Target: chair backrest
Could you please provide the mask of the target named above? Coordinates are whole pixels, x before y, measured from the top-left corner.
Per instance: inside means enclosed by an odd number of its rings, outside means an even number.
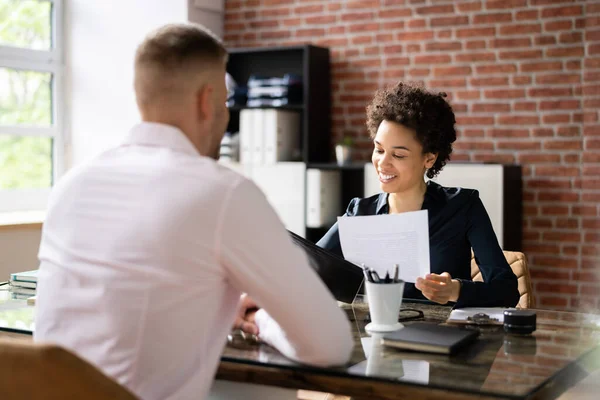
[[[503,251],[507,261],[518,280],[518,287],[520,298],[516,308],[531,308],[535,307],[535,300],[533,294],[533,289],[531,281],[530,274],[528,267],[527,260],[524,254],[520,252]],[[474,258],[472,256],[471,265],[471,275],[473,281],[483,281],[482,275]]]
[[[137,398],[126,389],[105,375],[95,367],[72,353],[56,345],[34,343],[29,340],[13,339],[0,339],[0,393],[2,398],[20,400],[30,399],[34,400],[83,399],[95,400],[99,399],[136,400]]]

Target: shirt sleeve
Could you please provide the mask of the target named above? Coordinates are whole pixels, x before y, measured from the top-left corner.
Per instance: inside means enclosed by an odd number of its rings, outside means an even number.
[[[475,282],[461,279],[461,292],[455,308],[472,306],[487,307],[513,307],[519,302],[519,296],[517,278],[510,267],[499,245],[489,217],[476,191],[472,206],[468,214],[467,238],[470,243],[483,278],[483,282]]]
[[[311,267],[304,252],[293,243],[284,227],[260,190],[251,182],[244,179],[230,194],[224,208],[220,232],[218,232],[216,250],[233,285],[241,291],[248,293],[261,308],[255,315],[261,339],[274,347],[286,356],[299,362],[323,366],[343,364],[348,361],[354,344],[351,333],[350,323],[325,285]]]

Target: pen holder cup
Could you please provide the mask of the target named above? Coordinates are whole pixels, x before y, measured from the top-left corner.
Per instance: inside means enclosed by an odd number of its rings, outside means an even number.
[[[378,332],[387,332],[397,330],[403,327],[398,321],[403,296],[404,282],[402,281],[395,283],[374,283],[365,281],[367,299],[371,322],[365,327],[367,331]]]

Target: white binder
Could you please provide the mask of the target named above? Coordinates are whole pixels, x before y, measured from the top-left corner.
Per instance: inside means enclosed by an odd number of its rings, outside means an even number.
[[[341,215],[340,203],[341,181],[341,176],[340,171],[331,170],[307,169],[307,196],[306,227],[313,228],[327,227],[334,224],[338,216]]]
[[[240,157],[240,164],[252,164],[253,160],[253,138],[255,129],[254,126],[254,110],[248,109],[240,110],[239,133]]]
[[[264,133],[264,139],[263,143],[264,153],[263,163],[267,164],[271,164],[282,161],[293,161],[294,153],[299,151],[300,123],[300,114],[296,112],[283,110],[269,109],[262,110],[262,117]]]

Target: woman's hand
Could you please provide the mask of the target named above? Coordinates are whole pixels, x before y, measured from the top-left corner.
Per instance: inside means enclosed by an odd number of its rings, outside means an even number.
[[[247,294],[243,294],[240,298],[238,305],[238,310],[236,315],[236,319],[233,326],[233,329],[240,329],[244,332],[249,334],[258,335],[259,332],[258,327],[255,322],[254,316],[259,307]]]
[[[415,283],[415,287],[420,290],[427,299],[440,304],[445,304],[449,301],[455,302],[459,299],[461,285],[459,281],[452,278],[450,274],[446,272],[439,275],[434,273],[428,274],[424,278],[418,277]]]

